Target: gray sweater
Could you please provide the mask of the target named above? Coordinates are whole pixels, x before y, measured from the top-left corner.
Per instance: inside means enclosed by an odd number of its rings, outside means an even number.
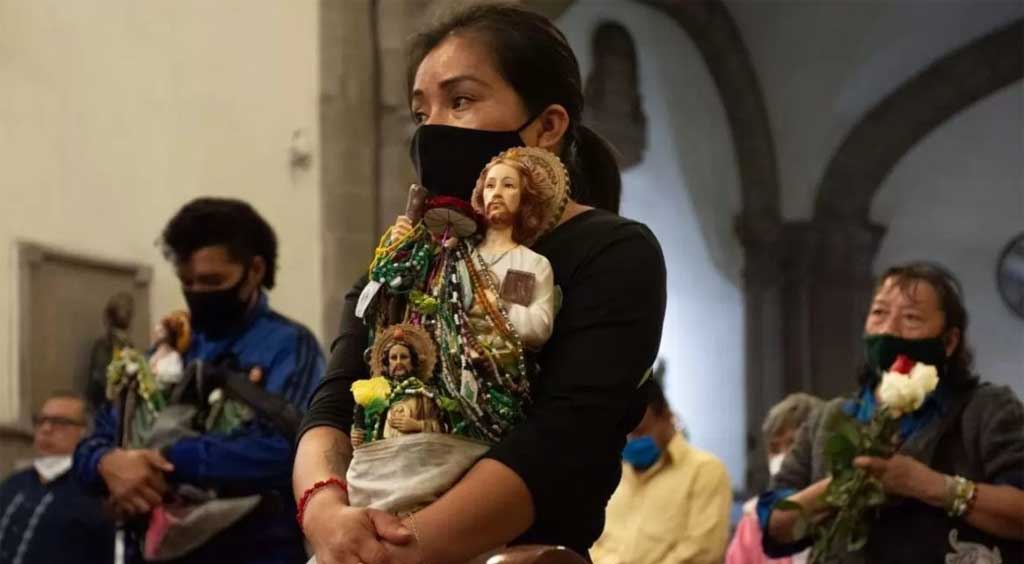
[[[962,476],[979,483],[1008,485],[1024,489],[1024,406],[1011,389],[1005,386],[979,384],[970,390],[960,393],[947,403],[941,415],[913,433],[901,446],[898,452],[911,457],[942,473]],[[933,507],[916,500],[900,498],[892,500],[883,507],[873,522],[867,546],[860,552],[847,555],[841,563],[960,563],[989,562],[977,556],[998,547],[1003,563],[1024,562],[1024,543],[1000,539],[971,527],[964,520],[949,518],[943,509]],[[829,434],[825,427],[849,399],[839,398],[829,402],[803,425],[794,446],[772,484],[775,489],[789,488],[800,490],[829,475],[824,449]]]

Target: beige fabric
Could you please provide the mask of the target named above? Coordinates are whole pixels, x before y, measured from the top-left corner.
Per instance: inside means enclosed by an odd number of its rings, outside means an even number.
[[[443,433],[415,433],[369,443],[355,449],[347,475],[351,506],[375,508],[397,514],[409,513],[430,504],[451,488],[490,447],[484,443]]]

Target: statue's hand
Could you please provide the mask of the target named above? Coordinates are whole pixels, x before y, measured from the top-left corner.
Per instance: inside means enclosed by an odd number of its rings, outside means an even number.
[[[404,413],[394,413],[389,419],[389,425],[393,428],[403,433],[412,433],[422,431],[423,426],[421,422],[411,417]]]
[[[394,225],[392,228],[390,237],[392,241],[396,241],[404,237],[410,233],[413,227],[411,219],[404,215],[398,216]]]

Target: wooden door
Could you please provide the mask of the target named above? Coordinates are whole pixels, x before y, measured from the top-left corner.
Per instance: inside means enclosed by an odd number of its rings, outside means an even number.
[[[104,312],[110,298],[123,291],[134,298],[133,316],[129,331],[135,346],[146,347],[150,323],[149,287],[152,269],[144,265],[106,260],[50,248],[32,243],[20,243],[18,247],[20,268],[19,297],[20,417],[24,422],[55,389],[81,392],[86,381],[94,343],[105,335]]]

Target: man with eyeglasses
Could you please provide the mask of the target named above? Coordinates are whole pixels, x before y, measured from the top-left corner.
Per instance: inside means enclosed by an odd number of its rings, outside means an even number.
[[[34,454],[33,467],[14,474],[0,485],[0,563],[11,564],[47,563],[52,564],[107,564],[113,556],[113,524],[103,511],[101,499],[86,493],[74,476],[68,473],[72,466],[72,453],[90,425],[90,412],[84,399],[72,393],[58,392],[51,395],[33,418],[34,430]]]

